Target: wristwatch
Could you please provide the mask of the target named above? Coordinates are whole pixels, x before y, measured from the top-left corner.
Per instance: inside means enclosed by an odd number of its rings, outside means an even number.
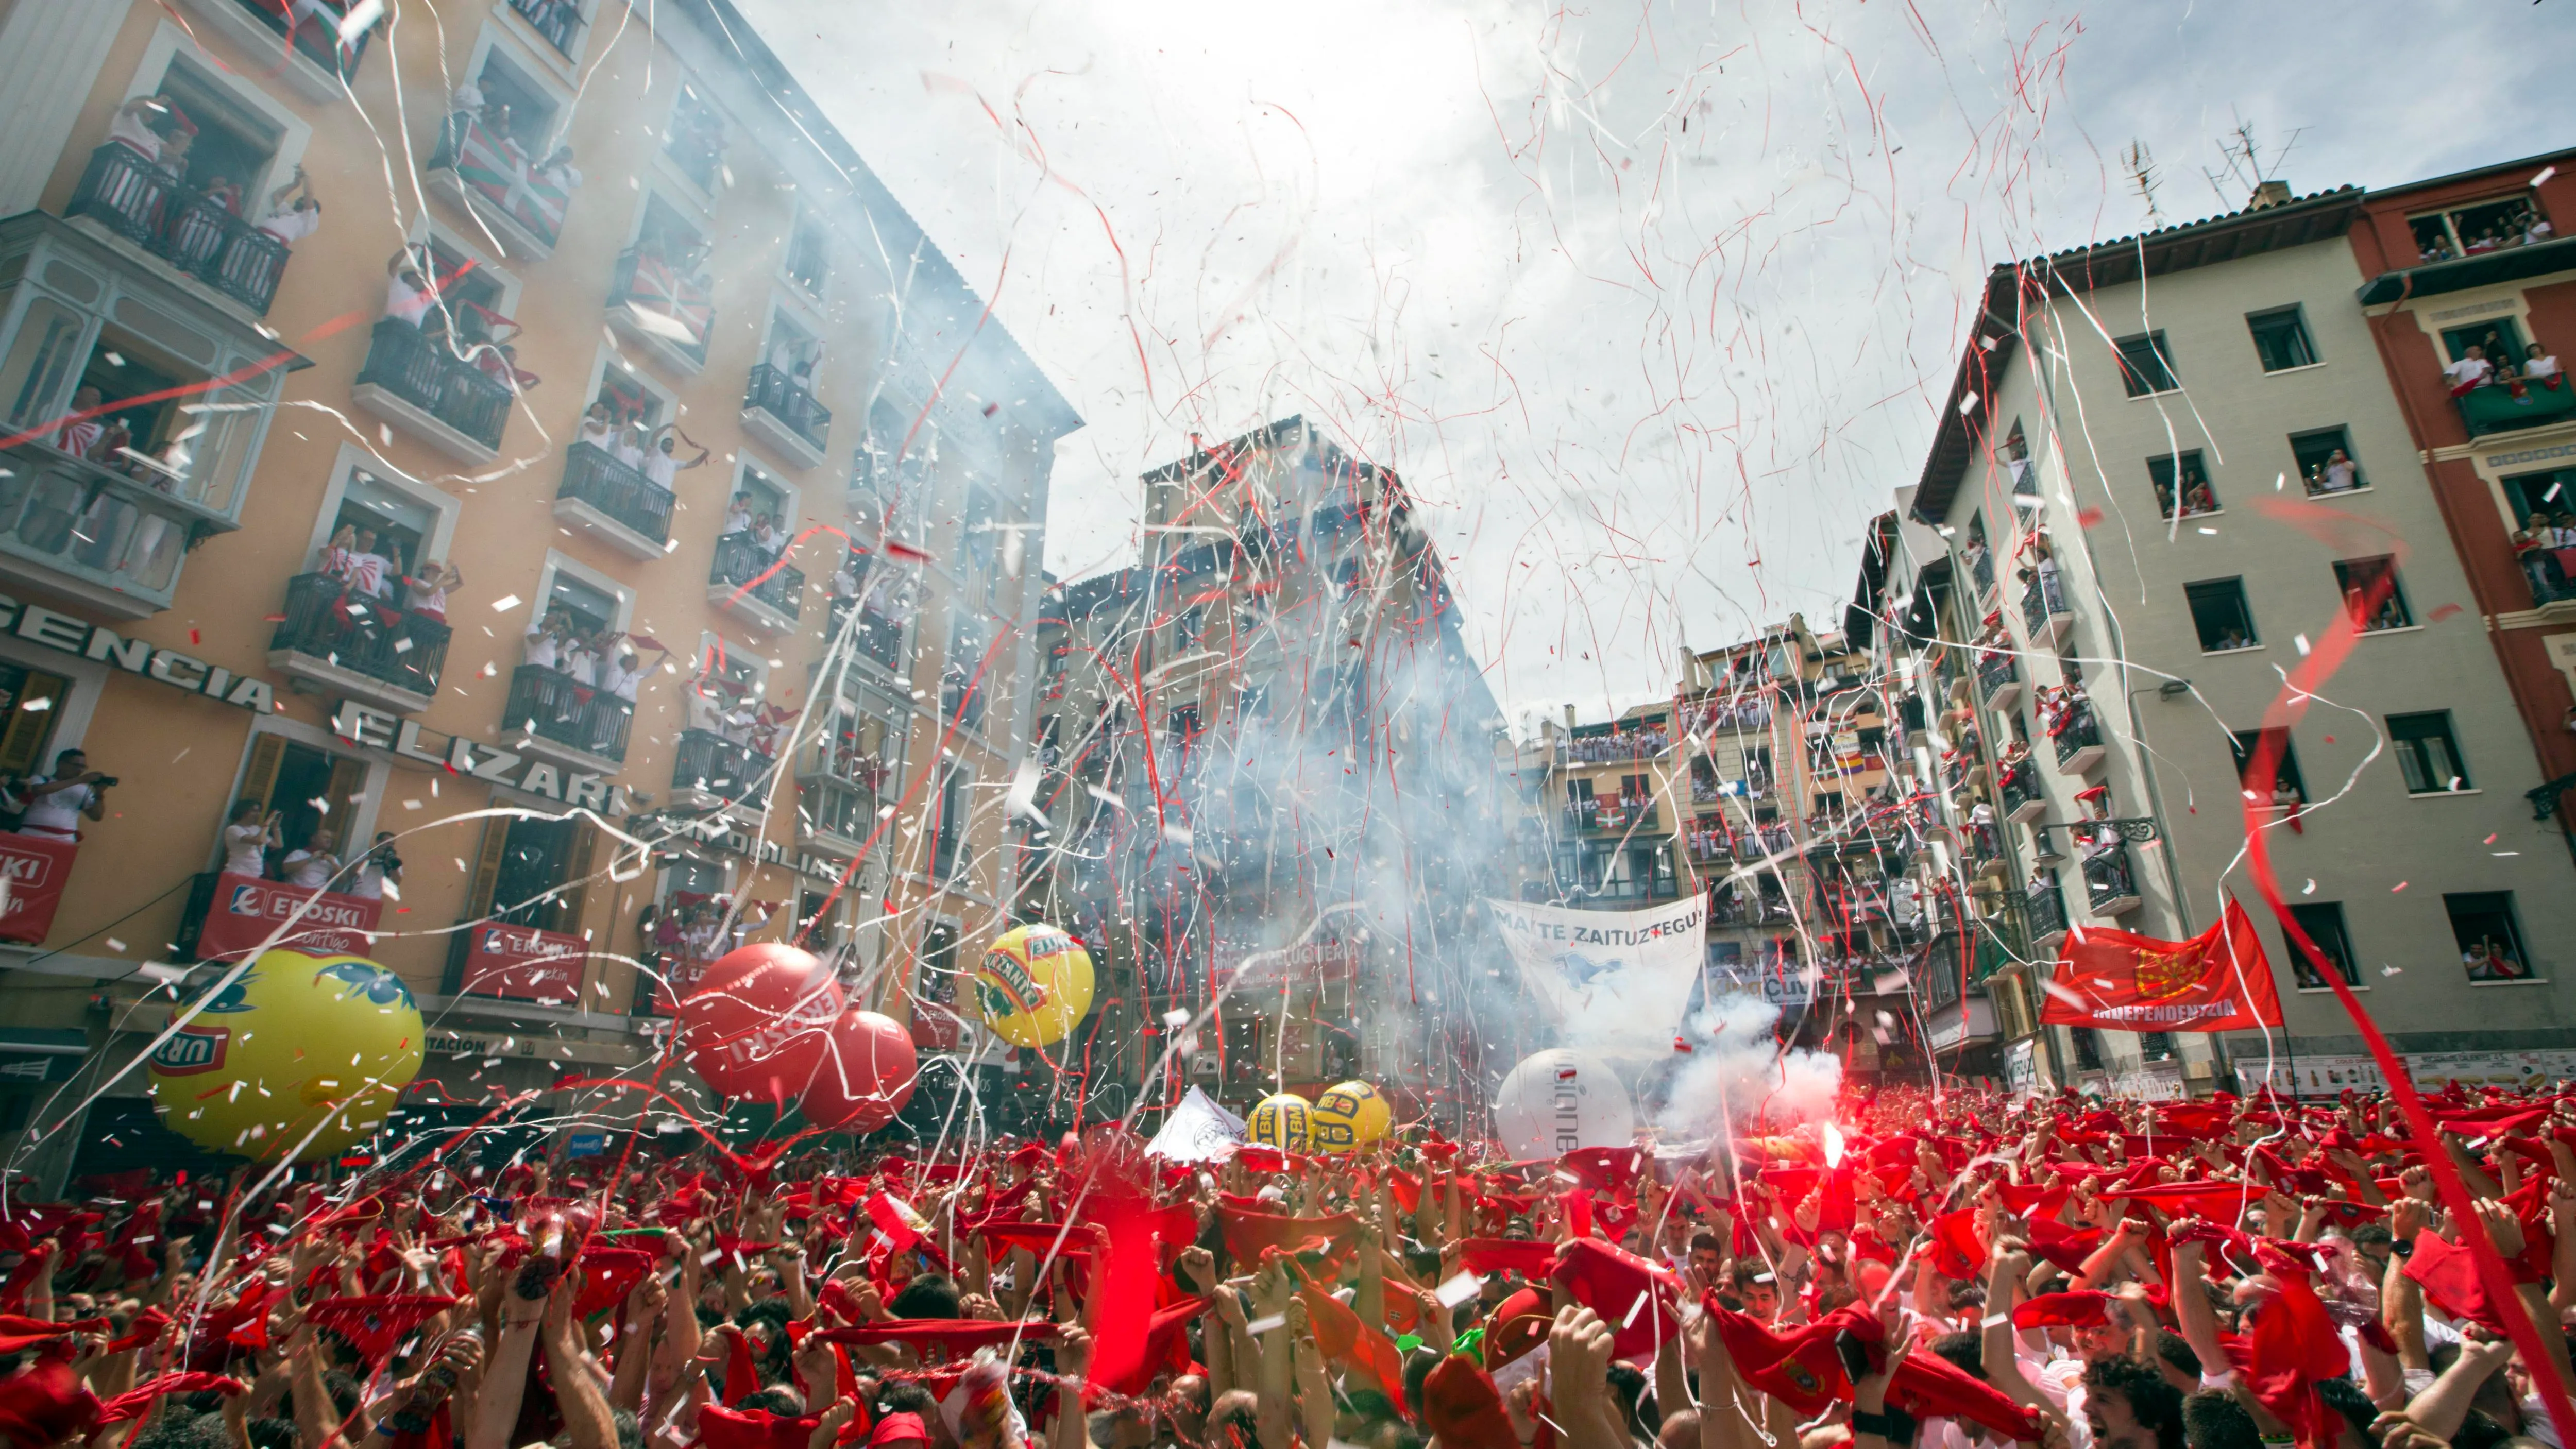
[[[2400,1259],[2410,1259],[2416,1248],[2415,1242],[2410,1239],[2393,1239],[2390,1245],[2391,1254]]]

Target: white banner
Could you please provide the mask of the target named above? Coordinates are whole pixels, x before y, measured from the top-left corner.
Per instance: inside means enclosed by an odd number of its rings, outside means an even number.
[[[1566,1043],[1614,1059],[1669,1059],[1680,1018],[1704,959],[1706,897],[1695,894],[1672,904],[1635,911],[1587,911],[1487,900],[1497,929],[1533,994],[1563,1030]]]
[[[2472,1091],[2489,1086],[2526,1091],[2540,1090],[2559,1080],[2576,1078],[2576,1051],[2554,1050],[2399,1054],[2419,1089],[2437,1091],[2454,1083]],[[2276,1086],[2285,1084],[2298,1097],[2333,1097],[2348,1089],[2374,1096],[2387,1090],[2385,1079],[2370,1056],[2355,1054],[2320,1055],[2301,1053],[2293,1060],[2285,1050],[2273,1063]],[[2251,1082],[2261,1078],[2264,1065],[2258,1041],[2250,1052],[2239,1045],[2234,1065],[2241,1079]]]
[[[1146,1155],[1174,1162],[1191,1163],[1228,1159],[1244,1139],[1247,1124],[1193,1085],[1146,1148]]]

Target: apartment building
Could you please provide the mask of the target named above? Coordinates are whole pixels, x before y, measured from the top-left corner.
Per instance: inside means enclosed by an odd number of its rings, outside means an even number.
[[[2506,322],[2520,341],[2553,315],[2546,284],[2564,242],[2502,249],[2487,235],[2510,208],[2519,229],[2567,215],[2569,195],[2544,160],[2377,197],[2349,187],[2298,198],[2270,182],[2239,212],[1994,269],[1919,482],[1904,494],[1881,584],[1855,610],[1877,616],[1936,753],[1986,770],[2002,828],[1995,845],[2024,925],[1975,962],[2006,1079],[2162,1094],[2203,1089],[2226,1066],[2327,1080],[2360,1057],[2358,1034],[2322,977],[2287,948],[2244,864],[2249,831],[2261,831],[2291,912],[2404,1053],[2556,1051],[2576,1044],[2562,955],[2571,913],[2564,829],[2532,804],[2567,767],[2566,687],[2542,667],[2548,634],[2527,586],[2519,591],[2505,519],[2557,423],[2546,387],[2526,412],[2507,389],[2453,403],[2440,368]],[[2284,1004],[2287,1033],[2220,1040],[2038,1027],[2038,978],[2071,924],[2181,939],[2210,926],[2231,898],[2257,919]],[[2291,680],[2339,628],[2351,647],[2294,721],[2284,709]],[[2471,223],[2470,256],[2435,257],[2425,218]],[[1955,1040],[1970,1048],[1984,1033],[1965,1002]],[[2277,756],[2277,775],[2256,780],[2248,764]]]
[[[1158,1106],[1194,1083],[1240,1108],[1274,1089],[1309,1091],[1356,1074],[1376,1082],[1405,1108],[1452,1124],[1517,1057],[1506,1052],[1526,1025],[1510,1008],[1510,975],[1470,929],[1480,898],[1508,893],[1509,836],[1493,754],[1500,718],[1464,641],[1443,565],[1396,473],[1356,457],[1308,420],[1291,417],[1149,472],[1142,479],[1146,553],[1135,567],[1054,588],[1041,612],[1037,757],[1044,767],[1024,831],[1023,914],[1064,922],[1105,962],[1103,1028],[1081,1045],[1088,1112],[1126,1101],[1107,1087],[1122,1082]],[[1216,1013],[1184,1042],[1170,1039],[1167,1013]]]
[[[237,801],[279,822],[264,865],[329,853],[350,866],[386,831],[404,863],[396,890],[364,898],[355,868],[329,873],[319,910],[410,984],[433,1026],[423,1098],[459,1104],[653,1056],[667,1027],[668,987],[735,939],[804,936],[899,1019],[1000,921],[1015,890],[997,789],[1023,752],[1053,444],[1081,421],[726,0],[462,0],[428,16],[327,0],[19,0],[0,14],[0,86],[15,102],[0,156],[0,346],[11,432],[0,488],[0,686],[11,706],[0,770],[40,774],[70,744],[118,781],[77,845],[5,836],[20,891],[8,923],[10,1021],[128,1049],[156,1024],[145,964],[208,958],[312,892],[227,872],[220,831]],[[148,1132],[134,1074],[91,1117]]]

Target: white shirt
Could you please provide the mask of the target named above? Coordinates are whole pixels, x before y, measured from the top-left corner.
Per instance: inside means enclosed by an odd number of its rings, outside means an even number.
[[[2492,373],[2492,365],[2487,359],[2464,357],[2446,366],[2444,373],[2455,387],[2482,382]]]
[[[594,687],[598,682],[597,671],[598,655],[586,646],[575,645],[565,656],[564,668],[577,684]]]
[[[223,870],[228,873],[253,877],[264,876],[267,827],[262,823],[226,826],[222,833],[225,856]]]
[[[678,466],[675,457],[657,447],[645,453],[640,464],[640,470],[648,480],[669,491],[673,486]]]
[[[2356,470],[2349,460],[2329,462],[2324,469],[2324,482],[2328,491],[2344,491],[2352,489],[2356,483]]]
[[[386,314],[416,326],[420,325],[431,305],[431,294],[426,290],[412,287],[398,275],[388,277]]]
[[[617,697],[631,703],[636,699],[640,682],[645,675],[640,668],[630,669],[620,660],[611,658],[601,666],[599,683]]]
[[[349,581],[359,591],[372,596],[385,594],[390,561],[373,551],[349,554],[347,568]]]
[[[612,451],[612,446],[618,435],[613,424],[600,423],[585,415],[580,425],[577,441],[607,451]]]
[[[258,229],[289,245],[313,234],[319,227],[320,211],[316,208],[300,208],[290,205],[280,207],[258,223]]]
[[[385,873],[374,856],[370,854],[357,868],[355,884],[349,892],[361,898],[379,900],[384,897]]]
[[[300,888],[323,889],[338,871],[339,863],[329,853],[307,850],[289,852],[283,863],[283,870],[288,883]]]
[[[748,532],[751,524],[751,516],[748,510],[737,507],[729,509],[725,517],[722,533],[727,535]]]
[[[436,588],[424,589],[416,585],[407,588],[407,608],[443,621],[447,602],[447,588],[442,584]]]
[[[2537,359],[2532,359],[2525,363],[2523,370],[2524,376],[2532,378],[2555,377],[2561,372],[2559,360],[2552,353]]]
[[[29,803],[22,814],[20,830],[68,838],[77,832],[82,813],[98,798],[95,788],[87,785],[76,785],[41,796],[29,795]],[[51,776],[31,778],[28,782],[29,789],[51,783]]]
[[[527,634],[524,660],[525,664],[552,669],[558,668],[559,642],[552,632],[533,627]]]
[[[149,160],[158,160],[163,144],[160,136],[151,130],[135,112],[119,111],[112,123],[108,139],[123,143]]]

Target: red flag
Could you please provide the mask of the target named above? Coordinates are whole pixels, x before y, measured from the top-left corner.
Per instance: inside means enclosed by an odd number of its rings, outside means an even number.
[[[1506,1271],[1530,1280],[1543,1280],[1554,1270],[1557,1256],[1555,1243],[1524,1240],[1470,1238],[1459,1241],[1460,1266],[1481,1276]]]
[[[95,1424],[103,1406],[63,1356],[48,1354],[27,1370],[0,1381],[0,1432],[12,1445],[47,1446],[85,1436]]]
[[[1309,1281],[1299,1291],[1299,1298],[1305,1305],[1316,1342],[1326,1358],[1348,1373],[1372,1378],[1398,1413],[1410,1418],[1404,1391],[1402,1360],[1392,1341],[1379,1329],[1367,1324],[1350,1308]]]
[[[2502,1316],[2488,1299],[2469,1253],[2428,1231],[2417,1233],[2413,1255],[2406,1260],[2403,1273],[2421,1286],[2432,1305],[2449,1318],[2467,1318],[2497,1332],[2504,1331]]]
[[[882,1191],[867,1198],[866,1209],[869,1217],[894,1250],[902,1251],[926,1239],[930,1231],[930,1224],[907,1204]]]
[[[1441,1445],[1464,1449],[1519,1449],[1517,1437],[1492,1380],[1474,1360],[1453,1353],[1430,1371],[1423,1384],[1423,1418]]]
[[[1347,1247],[1358,1225],[1355,1215],[1345,1212],[1318,1218],[1300,1218],[1247,1211],[1223,1205],[1219,1209],[1226,1249],[1239,1263],[1256,1263],[1268,1247],[1298,1252],[1317,1239],[1330,1239],[1330,1251],[1337,1255]]]
[[[1977,1378],[1938,1355],[1927,1351],[1910,1353],[1897,1368],[1888,1388],[1887,1402],[1919,1420],[1937,1417],[1976,1423],[2004,1437],[2019,1441],[2038,1441],[2043,1434],[2043,1421],[2035,1411],[2018,1404],[1988,1382]],[[1847,1330],[1872,1347],[1872,1362],[1883,1362],[1883,1328],[1878,1319],[1857,1305],[1848,1305],[1821,1321],[1819,1326],[1838,1332]],[[2328,1338],[2340,1350],[2329,1329]]]
[[[2300,1449],[2329,1449],[2338,1442],[2342,1417],[2328,1406],[2315,1387],[2318,1381],[2347,1373],[2350,1362],[2332,1321],[2310,1285],[2308,1275],[2283,1254],[2265,1251],[2267,1244],[2257,1244],[2257,1254],[2279,1288],[2251,1309],[2249,1331],[2240,1339],[2224,1345],[2255,1400],[2292,1431]]]
[[[207,1372],[176,1372],[160,1375],[109,1401],[103,1406],[99,1423],[112,1424],[143,1417],[159,1399],[168,1396],[213,1391],[233,1396],[245,1392],[250,1386],[227,1375]]]
[[[2114,1030],[2211,1032],[2283,1025],[2277,992],[2260,939],[2242,908],[2231,899],[2219,923],[2187,941],[2175,942],[2108,929],[2087,929],[2068,938],[2047,989],[2042,1024],[2105,1028]]]
[[[2017,1305],[2012,1312],[2012,1323],[2016,1329],[2024,1330],[2056,1326],[2093,1326],[2107,1323],[2113,1299],[2111,1294],[2086,1290],[2071,1290],[2037,1295]]]
[[[656,1264],[658,1256],[638,1249],[601,1246],[585,1246],[576,1262],[583,1279],[573,1310],[576,1316],[585,1318],[612,1308],[632,1293]]]
[[[1595,1238],[1574,1238],[1560,1245],[1553,1281],[1564,1286],[1572,1298],[1598,1315],[1613,1332],[1613,1355],[1624,1359],[1655,1352],[1660,1344],[1678,1340],[1681,1326],[1673,1305],[1678,1299],[1680,1280],[1671,1271]]]
[[[1935,1217],[1931,1225],[1931,1264],[1937,1272],[1951,1279],[1971,1280],[1975,1277],[1985,1258],[1985,1248],[1976,1235],[1974,1209],[1962,1209]]]
[[[1111,1391],[1132,1396],[1148,1392],[1156,1375],[1167,1372],[1178,1374],[1187,1370],[1191,1361],[1186,1330],[1189,1321],[1206,1310],[1208,1299],[1192,1297],[1155,1310],[1148,1323],[1141,1360],[1120,1380],[1105,1383]]]
[[[1752,1317],[1721,1306],[1712,1292],[1704,1301],[1738,1373],[1748,1386],[1782,1400],[1803,1420],[1817,1415],[1849,1389],[1832,1346],[1831,1335],[1779,1337]]]

